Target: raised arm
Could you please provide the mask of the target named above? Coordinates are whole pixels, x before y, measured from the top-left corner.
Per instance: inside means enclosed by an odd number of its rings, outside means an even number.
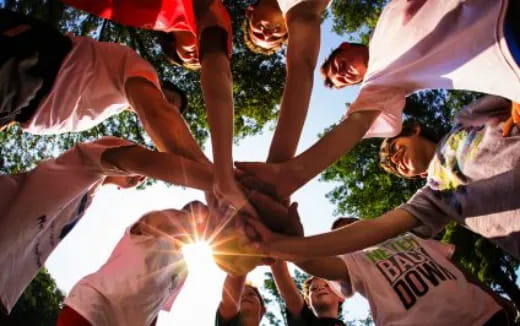
[[[154,85],[146,79],[139,77],[135,77],[129,79],[125,84],[125,89],[130,105],[137,114],[145,129],[152,139],[159,151],[174,153],[201,163],[210,163],[194,139],[178,109],[167,101],[160,90]]]
[[[276,258],[298,262],[312,258],[333,256],[348,253],[366,248],[377,244],[394,237],[417,226],[419,222],[409,212],[398,208],[387,213],[377,218],[369,220],[362,220],[343,227],[330,232],[304,238],[294,237],[290,237],[272,233],[262,224],[252,219],[248,220],[250,224],[261,237],[262,241],[256,244],[260,250],[263,250],[266,254]]]
[[[282,298],[285,302],[288,310],[293,316],[298,316],[303,308],[305,303],[300,292],[296,286],[289,272],[287,264],[285,261],[276,261],[271,267],[272,272],[275,283],[280,294]]]
[[[138,145],[111,148],[102,153],[102,163],[107,165],[107,168],[114,166],[121,170],[136,174],[145,176],[178,185],[190,187],[206,191],[211,191],[213,182],[213,175],[212,166],[207,164],[203,164],[180,156],[175,154],[158,152],[152,151]]]
[[[305,272],[314,276],[329,280],[335,281],[350,282],[347,268],[345,264],[339,257],[332,256],[330,257],[326,257],[314,258],[306,260],[300,261],[297,264],[298,267],[305,271]]]
[[[218,313],[223,320],[227,322],[235,317],[239,313],[240,309],[240,300],[243,290],[246,279],[246,275],[242,276],[233,276],[228,274],[224,282],[222,290],[222,296],[221,301],[218,308]]]
[[[236,163],[237,167],[244,171],[257,177],[268,184],[272,185],[273,190],[279,198],[287,198],[295,191],[305,184],[337,160],[343,155],[349,152],[363,137],[379,114],[379,111],[360,111],[351,114],[324,136],[315,144],[304,152],[293,159],[282,163],[274,163],[270,164],[260,163],[240,162]]]
[[[321,15],[324,5],[316,1],[301,2],[289,11],[286,18],[289,38],[286,60],[287,75],[281,103],[280,114],[269,152],[268,162],[282,162],[292,158],[295,154],[307,113],[313,85],[313,76],[320,48],[320,29]]]

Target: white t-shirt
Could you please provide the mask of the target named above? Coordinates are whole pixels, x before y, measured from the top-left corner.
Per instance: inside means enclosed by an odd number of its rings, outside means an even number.
[[[462,272],[447,259],[453,254],[454,247],[431,240],[423,240],[411,234],[407,234],[388,240],[379,245],[350,254],[340,256],[346,264],[351,286],[342,282],[343,294],[358,292],[368,299],[376,325],[423,326],[453,325],[464,326],[473,326],[482,325],[501,309],[492,297],[476,286],[468,282]]]
[[[277,0],[279,6],[281,10],[284,17],[286,16],[290,9],[291,9],[297,5],[304,2],[318,2],[323,3],[323,8],[325,8],[329,4],[330,0]]]
[[[504,37],[504,22],[507,10],[508,0],[392,0],[382,12],[369,45],[370,55],[367,72],[358,97],[351,105],[347,114],[357,111],[368,110],[383,111],[364,137],[387,137],[396,135],[401,129],[403,108],[406,96],[417,90],[438,88],[471,90],[500,96],[520,102],[520,71],[509,50]]]
[[[22,125],[24,131],[35,134],[55,134],[82,131],[93,127],[110,117],[121,112],[129,107],[124,85],[130,77],[142,77],[153,83],[157,88],[162,89],[155,69],[134,51],[126,46],[109,42],[100,42],[87,37],[68,35],[73,43],[73,47],[62,64],[50,93],[43,99],[35,113],[30,120]]]
[[[167,236],[157,237],[147,234],[136,235],[131,233],[129,228],[115,248],[107,262],[96,272],[85,277],[74,286],[64,303],[80,314],[94,326],[111,326],[115,325],[136,326],[150,325],[157,316],[160,310],[165,307],[169,310],[175,298],[180,292],[187,275],[187,269],[181,251],[176,248],[171,238]],[[150,214],[176,214],[176,210],[166,210],[149,213]]]
[[[0,301],[6,310],[10,311],[26,287],[37,273],[53,250],[84,214],[97,190],[107,174],[126,174],[121,170],[104,168],[101,164],[101,155],[108,148],[126,146],[133,143],[114,137],[106,137],[93,142],[79,144],[57,158],[42,162],[33,170],[12,176],[6,175],[0,176],[0,264],[1,268],[0,279]]]

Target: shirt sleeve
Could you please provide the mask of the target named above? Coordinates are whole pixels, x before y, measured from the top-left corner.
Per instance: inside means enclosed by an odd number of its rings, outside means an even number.
[[[391,137],[396,135],[401,131],[402,125],[402,114],[406,101],[406,93],[402,90],[398,88],[389,87],[367,86],[363,86],[357,98],[350,106],[345,117],[346,118],[354,112],[367,111],[380,111],[380,115],[376,119],[363,138],[380,137]]]
[[[418,241],[420,241],[422,245],[427,246],[440,253],[445,257],[450,260],[454,253],[455,252],[456,246],[452,244],[446,244],[439,241],[428,239],[426,240],[422,239],[418,239]]]
[[[400,208],[405,210],[415,217],[422,225],[415,228],[412,232],[417,235],[426,238],[431,238],[441,231],[450,221],[449,214],[446,210],[449,208],[447,206],[440,197],[435,195],[435,192],[428,186],[426,186],[421,189],[405,204],[400,206]]]
[[[493,119],[501,121],[507,119],[510,113],[511,105],[510,101],[502,97],[487,95],[472,103],[460,111],[455,117],[455,122],[463,125],[464,126],[479,126]]]
[[[426,229],[414,229],[415,233],[429,237],[435,234],[451,220],[455,220],[464,225],[467,218],[484,217],[493,214],[498,214],[520,210],[520,202],[517,197],[520,192],[520,167],[489,178],[475,181],[466,185],[460,186],[453,190],[436,191],[427,186],[423,188],[406,204],[400,207],[409,212],[425,225]],[[505,221],[503,225],[494,225],[495,228],[508,229]],[[482,230],[474,230],[477,232]]]
[[[218,310],[219,309],[217,309],[215,321],[215,326],[238,326],[240,325],[239,320],[239,315],[236,316],[230,320],[226,322],[223,318]]]
[[[117,137],[112,137],[103,137],[92,142],[78,144],[66,153],[56,159],[56,163],[63,163],[63,166],[67,167],[69,159],[69,157],[77,155],[79,158],[79,164],[81,164],[84,170],[104,175],[130,175],[130,173],[114,166],[108,166],[107,164],[103,164],[102,160],[102,156],[105,151],[109,149],[130,146],[138,146],[134,143]]]

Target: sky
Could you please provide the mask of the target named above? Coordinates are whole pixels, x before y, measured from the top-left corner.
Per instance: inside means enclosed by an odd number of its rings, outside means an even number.
[[[98,192],[94,201],[82,220],[53,253],[46,263],[47,268],[55,279],[59,288],[67,292],[83,277],[96,271],[106,260],[126,229],[143,214],[151,210],[170,208],[180,208],[187,202],[197,199],[203,201],[203,194],[199,191],[159,183],[144,190],[119,190],[111,186],[104,187]],[[207,262],[200,267],[192,266],[187,280],[181,293],[170,312],[160,314],[158,325],[214,325],[215,311],[221,296],[221,287],[225,274],[212,264],[208,255],[201,254],[197,262]],[[319,133],[340,119],[345,112],[347,102],[352,102],[358,91],[356,87],[345,90],[329,90],[324,87],[319,72],[316,72],[312,98],[306,123],[303,132],[298,151],[303,151],[315,142]],[[325,183],[314,179],[293,195],[292,200],[299,202],[299,212],[307,235],[328,231],[334,218],[333,213],[335,208],[324,195],[334,188],[334,183]],[[234,148],[234,158],[238,161],[262,161],[266,158],[273,131],[274,124],[270,124],[261,134],[243,139]],[[322,26],[322,42],[318,65],[343,39],[331,32],[331,22],[327,19]],[[368,313],[368,304],[362,297],[356,296],[343,304],[347,320],[365,318]],[[258,268],[249,275],[253,283],[262,285],[263,275],[268,269]],[[210,144],[206,144],[207,154],[211,158]],[[261,325],[271,325],[265,319]]]

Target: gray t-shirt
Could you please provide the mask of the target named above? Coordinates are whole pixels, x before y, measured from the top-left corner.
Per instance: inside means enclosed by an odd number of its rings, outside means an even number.
[[[454,127],[437,146],[435,155],[429,165],[427,185],[421,189],[405,204],[400,207],[407,210],[423,224],[413,231],[420,236],[431,237],[440,231],[449,221],[454,220],[471,230],[489,239],[516,257],[520,257],[520,130],[516,126],[509,137],[502,137],[502,127],[510,113],[511,102],[497,97],[487,96],[462,110],[456,117]]]

